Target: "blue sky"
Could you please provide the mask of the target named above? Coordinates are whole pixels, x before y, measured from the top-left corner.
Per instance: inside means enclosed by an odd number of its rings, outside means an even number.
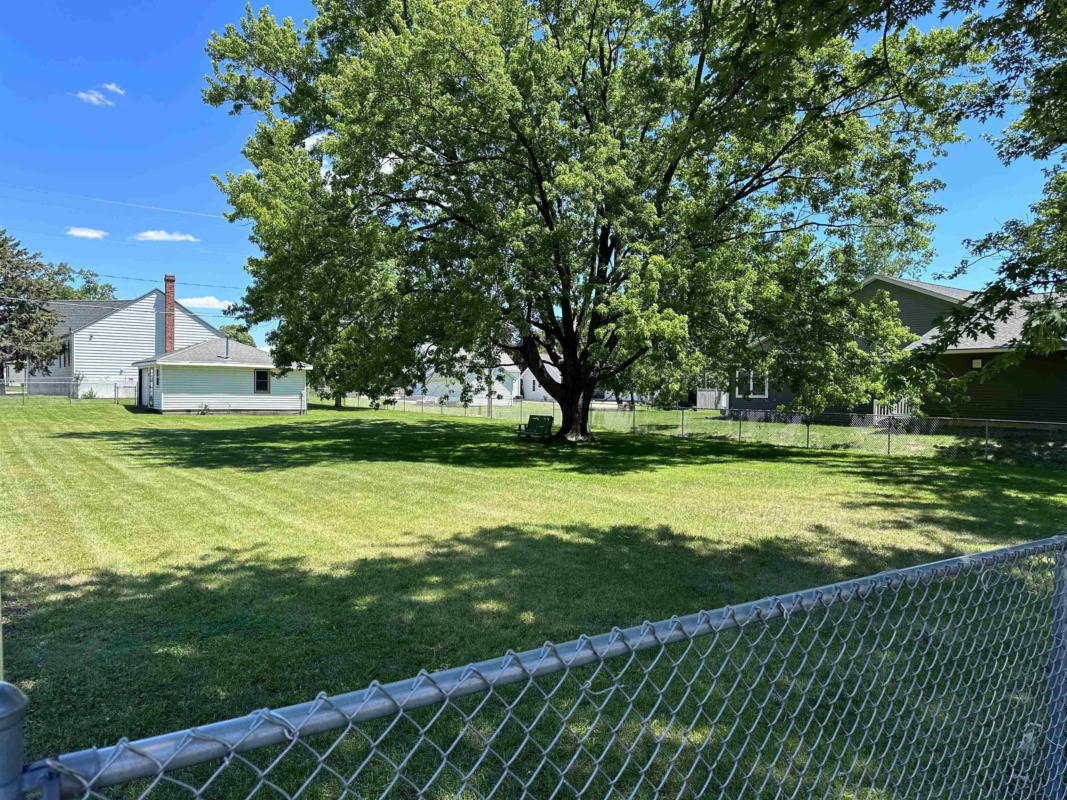
[[[213,297],[226,302],[240,298],[240,288],[247,283],[244,260],[254,252],[245,227],[221,219],[226,203],[209,176],[247,168],[240,150],[255,121],[252,115],[234,117],[202,103],[200,92],[211,66],[203,50],[210,33],[241,17],[245,5],[239,0],[200,3],[38,1],[8,5],[0,35],[0,103],[5,120],[0,126],[0,226],[49,260],[142,280],[113,280],[121,297],[133,297],[160,283],[166,271],[178,275],[178,298]],[[962,241],[996,228],[1003,220],[1022,215],[1040,193],[1042,178],[1039,165],[1025,161],[1004,168],[976,125],[970,125],[971,142],[954,146],[935,174],[949,185],[937,200],[947,209],[939,220],[935,243],[939,253],[927,276],[953,268],[965,254]],[[305,18],[313,9],[303,0],[270,3],[275,15]],[[956,281],[961,287],[976,288],[989,276],[987,266]],[[222,315],[219,309],[200,304],[204,314]],[[221,325],[221,315],[207,319]]]

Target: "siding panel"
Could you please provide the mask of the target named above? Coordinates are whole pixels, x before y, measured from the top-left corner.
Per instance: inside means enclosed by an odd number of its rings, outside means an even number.
[[[156,290],[128,306],[74,334],[74,371],[81,374],[85,382],[122,380],[137,377],[137,370],[130,366],[133,362],[154,357],[164,352],[165,321],[165,299],[163,293]],[[217,336],[211,327],[183,309],[176,309],[175,322],[175,348],[188,346]]]
[[[255,411],[286,411],[296,413],[304,409],[306,373],[302,371],[291,372],[282,377],[271,375],[271,390],[269,394],[255,394],[253,382],[254,368],[230,367],[208,367],[163,365],[159,407],[164,411],[196,411],[206,406],[210,410]]]

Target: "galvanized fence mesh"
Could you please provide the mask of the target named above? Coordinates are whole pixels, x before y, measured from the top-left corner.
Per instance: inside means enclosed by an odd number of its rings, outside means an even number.
[[[728,441],[819,450],[846,451],[895,456],[927,457],[950,460],[984,460],[1015,464],[1067,466],[1067,423],[1019,420],[842,413],[825,413],[812,417],[794,412],[734,409],[728,411],[627,405],[599,401],[590,408],[589,426],[592,431],[721,439]],[[490,418],[510,422],[524,422],[533,414],[552,416],[557,425],[563,418],[556,403],[518,398],[466,404],[439,398],[390,397],[374,400],[359,395],[345,400],[352,405],[448,417]]]
[[[137,380],[129,377],[92,379],[84,378],[64,378],[49,376],[29,376],[17,381],[0,381],[0,406],[7,404],[35,405],[61,403],[72,403],[79,400],[109,400],[115,402],[136,398]]]
[[[1067,708],[1067,536],[906,569],[798,593],[644,625],[383,685],[158,737],[44,759],[26,768],[22,788],[44,788],[46,796],[188,798],[841,798],[1063,798]]]

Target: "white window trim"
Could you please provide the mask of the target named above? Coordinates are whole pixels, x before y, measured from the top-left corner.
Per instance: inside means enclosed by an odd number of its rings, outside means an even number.
[[[739,396],[743,399],[765,399],[769,398],[769,379],[767,375],[764,375],[763,389],[762,393],[756,393],[754,382],[755,373],[750,370],[740,370],[735,375],[735,384],[740,390],[740,374],[747,373],[748,379],[748,386],[749,390],[747,394],[738,392]]]

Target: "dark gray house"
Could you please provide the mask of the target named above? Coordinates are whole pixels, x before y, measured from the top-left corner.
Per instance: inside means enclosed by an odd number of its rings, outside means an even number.
[[[1066,348],[1050,356],[1026,358],[1022,363],[992,377],[987,382],[973,381],[969,389],[970,401],[956,409],[923,406],[922,411],[932,415],[950,415],[954,412],[960,416],[1010,420],[1030,420],[1067,422],[1067,352]],[[886,276],[875,276],[866,281],[854,293],[861,300],[872,299],[877,291],[886,291],[898,305],[902,322],[921,339],[909,347],[915,347],[936,336],[938,321],[948,310],[967,301],[972,292],[952,287]],[[944,354],[942,361],[947,374],[957,376],[981,368],[991,360],[1012,350],[1025,320],[1025,312],[1020,309],[997,328],[992,336],[959,343]],[[788,387],[776,387],[763,376],[739,373],[730,392],[730,408],[741,410],[773,410],[789,408],[794,396]],[[904,409],[880,408],[875,398],[869,403],[854,409],[840,409],[861,413],[898,412]]]

